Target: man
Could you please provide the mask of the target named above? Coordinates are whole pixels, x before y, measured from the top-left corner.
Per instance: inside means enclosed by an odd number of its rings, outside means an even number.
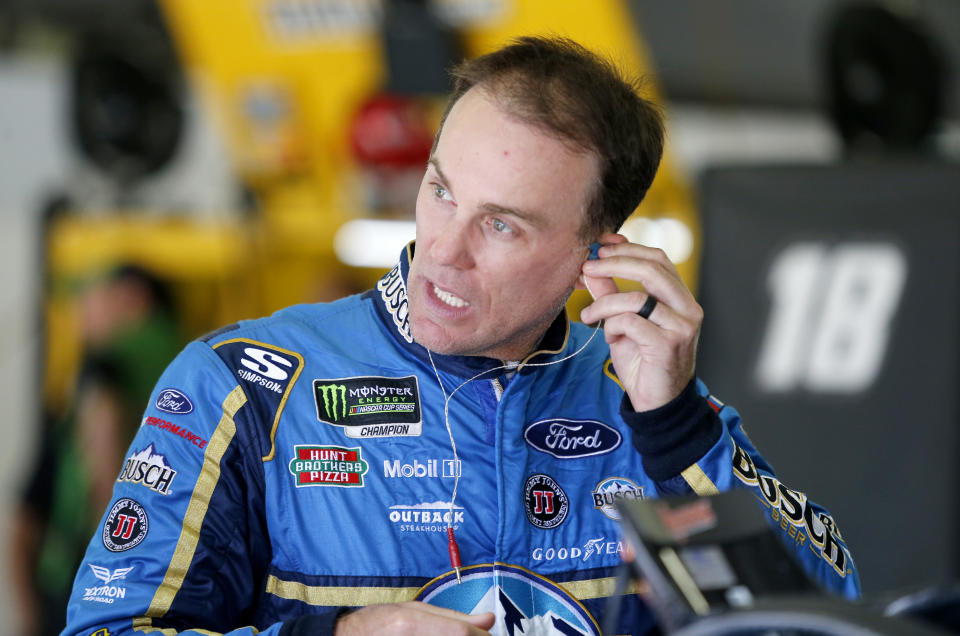
[[[829,588],[852,597],[860,592],[856,572],[830,517],[800,494],[779,484],[740,428],[738,414],[711,398],[693,373],[701,310],[664,254],[612,233],[636,207],[652,180],[662,149],[662,119],[608,65],[571,42],[528,38],[462,66],[417,199],[417,241],[371,292],[329,304],[289,308],[267,319],[243,322],[190,345],[162,376],[108,510],[77,578],[66,634],[199,629],[241,634],[483,633],[496,622],[499,633],[595,633],[622,549],[610,500],[753,487],[763,492],[809,571]],[[603,343],[587,326],[569,324],[562,306],[573,289],[585,285],[598,299],[581,314],[586,322],[604,321]],[[644,633],[654,626],[641,601],[631,597],[617,633]],[[648,293],[618,291],[611,277],[641,281]],[[588,260],[593,242],[602,243],[595,259]]]

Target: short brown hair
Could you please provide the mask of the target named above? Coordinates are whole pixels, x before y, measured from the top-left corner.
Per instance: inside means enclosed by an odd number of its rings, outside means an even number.
[[[638,95],[639,80],[628,81],[612,63],[571,40],[563,38],[521,37],[502,49],[461,63],[450,71],[455,85],[435,139],[440,137],[444,120],[457,100],[473,87],[479,85],[491,95],[506,112],[557,137],[577,150],[595,152],[599,162],[599,182],[589,204],[581,235],[588,241],[603,232],[617,230],[641,202],[652,182],[662,155],[664,136],[663,116],[658,106]]]

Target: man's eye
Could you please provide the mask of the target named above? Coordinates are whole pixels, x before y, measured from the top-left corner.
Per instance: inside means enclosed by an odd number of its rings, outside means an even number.
[[[442,200],[448,201],[452,201],[452,198],[447,190],[442,186],[437,183],[432,184],[435,197]]]
[[[511,232],[512,228],[500,219],[494,218],[491,222],[492,228],[497,232]]]

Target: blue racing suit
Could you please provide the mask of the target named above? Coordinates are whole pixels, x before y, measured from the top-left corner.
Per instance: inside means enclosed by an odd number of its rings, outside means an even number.
[[[694,380],[674,401],[654,411],[634,414],[614,371],[601,333],[575,356],[550,365],[580,349],[594,331],[560,315],[545,334],[537,351],[509,370],[497,359],[434,355],[411,340],[405,282],[413,247],[411,243],[398,265],[369,292],[330,303],[290,307],[268,318],[241,322],[190,344],[161,376],[117,480],[113,496],[76,577],[64,634],[111,636],[135,633],[328,634],[344,608],[417,599],[465,611],[495,611],[502,633],[596,634],[623,550],[613,502],[620,498],[650,498],[668,494],[709,494],[737,487],[754,488],[808,572],[826,588],[852,598],[859,594],[859,579],[847,549],[827,512],[778,482],[743,431],[737,413],[710,396],[702,383]],[[634,594],[626,597],[618,635],[654,630],[652,614]],[[463,584],[457,585],[448,556],[447,523],[454,528],[463,563]]]

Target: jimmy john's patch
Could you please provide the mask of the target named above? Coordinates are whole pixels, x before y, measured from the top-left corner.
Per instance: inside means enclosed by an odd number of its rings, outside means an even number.
[[[411,436],[421,436],[422,425],[419,390],[416,376],[396,377],[363,376],[350,378],[326,379],[315,379],[313,384],[318,420],[327,424],[342,427],[347,437],[356,438]]]
[[[142,542],[148,533],[149,525],[147,513],[141,504],[132,498],[122,498],[115,503],[108,514],[102,532],[102,541],[105,547],[112,552],[120,552],[134,548]]]
[[[524,501],[528,521],[536,527],[543,529],[550,529],[559,526],[566,518],[569,507],[569,500],[565,492],[555,480],[546,474],[539,473],[528,477],[524,487]]]

